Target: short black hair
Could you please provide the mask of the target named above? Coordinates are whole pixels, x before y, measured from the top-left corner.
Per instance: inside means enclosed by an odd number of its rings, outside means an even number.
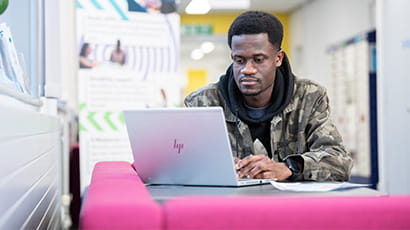
[[[283,35],[283,26],[279,19],[272,14],[261,11],[248,11],[241,14],[234,20],[229,29],[228,34],[228,44],[231,49],[232,37],[236,35],[251,34],[267,33],[269,41],[274,47],[280,48],[282,43]]]
[[[80,56],[82,57],[86,57],[86,51],[89,46],[90,46],[90,44],[86,42],[87,43],[83,43],[83,44],[80,51]]]

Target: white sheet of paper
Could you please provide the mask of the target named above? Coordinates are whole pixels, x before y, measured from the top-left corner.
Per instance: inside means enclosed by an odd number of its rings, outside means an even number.
[[[273,181],[270,183],[274,186],[273,187],[279,190],[286,191],[307,192],[324,192],[336,190],[352,188],[364,187],[368,187],[371,185],[367,184],[358,184],[346,182],[279,182]]]

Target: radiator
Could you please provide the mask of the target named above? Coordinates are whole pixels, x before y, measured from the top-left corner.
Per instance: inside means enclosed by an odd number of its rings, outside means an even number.
[[[61,225],[60,183],[61,169],[60,157],[61,153],[60,124],[57,115],[43,109],[40,102],[36,107],[35,103],[26,103],[8,97],[4,95],[0,95],[0,229],[59,229]]]

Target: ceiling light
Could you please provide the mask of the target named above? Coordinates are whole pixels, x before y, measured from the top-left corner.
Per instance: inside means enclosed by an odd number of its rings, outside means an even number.
[[[214,9],[249,9],[250,7],[250,0],[209,0],[209,3],[213,10]]]
[[[203,53],[207,54],[211,52],[215,49],[215,47],[214,43],[213,43],[209,41],[205,41],[207,42],[203,42],[200,47],[200,48],[203,52]]]
[[[211,8],[208,0],[191,0],[191,1],[187,6],[184,11],[188,14],[204,14],[208,13]]]
[[[204,54],[202,51],[203,50],[198,49],[194,49],[191,53],[191,58],[194,60],[199,60],[203,58]]]

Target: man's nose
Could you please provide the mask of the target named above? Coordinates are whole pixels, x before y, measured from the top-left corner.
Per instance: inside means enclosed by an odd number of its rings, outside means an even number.
[[[241,73],[244,74],[248,75],[249,74],[255,74],[257,71],[257,69],[256,69],[252,60],[250,60],[246,62],[245,66],[241,69]]]

